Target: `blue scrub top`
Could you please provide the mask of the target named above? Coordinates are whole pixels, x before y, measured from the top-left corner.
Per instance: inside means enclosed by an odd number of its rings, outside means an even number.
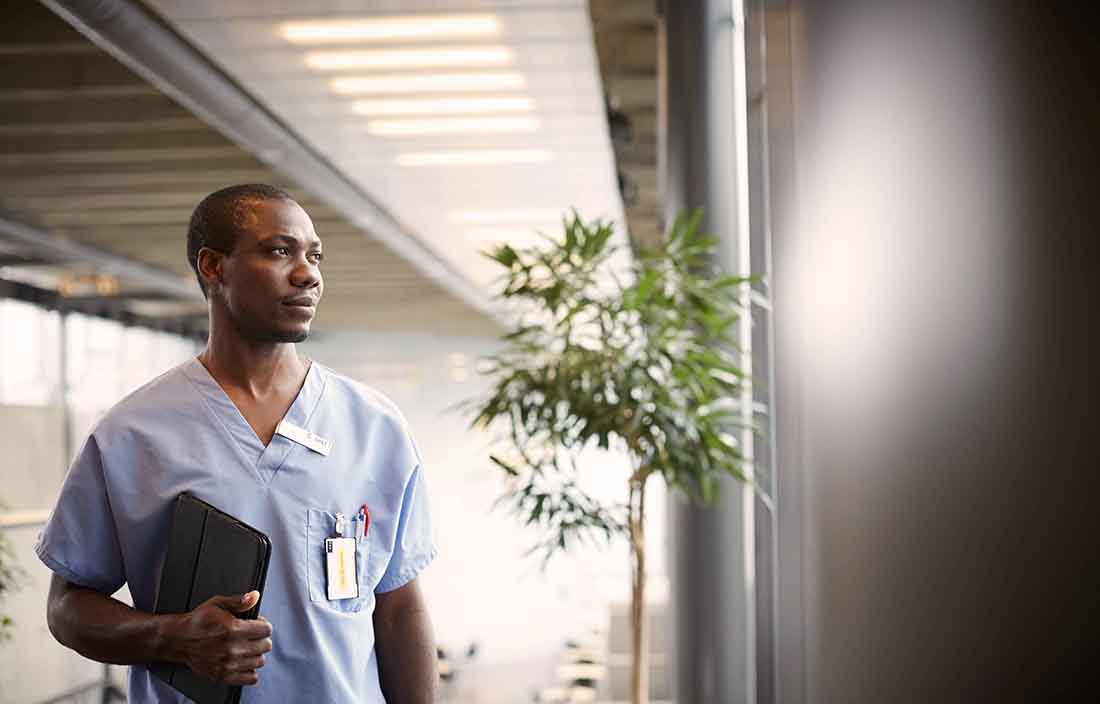
[[[267,534],[273,547],[260,613],[273,624],[273,649],[259,673],[259,684],[243,688],[242,702],[384,702],[379,682],[372,618],[376,594],[393,590],[412,580],[435,556],[421,458],[400,411],[383,395],[314,363],[284,419],[332,442],[328,457],[277,434],[265,448],[232,401],[197,359],[191,359],[126,397],[98,423],[73,462],[36,549],[43,563],[66,580],[110,594],[127,583],[136,609],[152,612],[164,558],[173,502],[185,490]],[[369,507],[370,527],[357,549],[359,598],[328,601],[323,557],[324,539],[333,536],[337,511],[353,517],[364,502]],[[187,702],[188,700],[139,665],[130,668],[130,702]]]

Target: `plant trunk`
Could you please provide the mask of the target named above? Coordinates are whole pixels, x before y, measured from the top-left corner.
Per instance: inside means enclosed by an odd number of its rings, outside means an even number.
[[[631,577],[632,581],[631,604],[632,650],[631,704],[647,704],[649,700],[649,657],[647,611],[645,599],[645,558],[644,509],[646,476],[639,478],[632,478],[630,484],[630,538],[632,561]]]

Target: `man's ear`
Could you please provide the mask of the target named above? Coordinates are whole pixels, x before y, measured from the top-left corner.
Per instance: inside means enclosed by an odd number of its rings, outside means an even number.
[[[222,282],[223,278],[224,254],[208,247],[201,247],[197,255],[197,268],[200,276],[205,283],[205,287],[208,292],[212,291],[216,286]]]

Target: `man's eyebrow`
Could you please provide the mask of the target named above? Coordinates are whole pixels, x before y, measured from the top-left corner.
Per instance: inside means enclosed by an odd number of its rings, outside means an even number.
[[[260,245],[267,245],[277,243],[299,245],[300,239],[293,236],[284,234],[277,234],[261,239],[259,242]],[[322,244],[321,240],[319,238],[306,241],[307,246],[312,249],[320,248]]]

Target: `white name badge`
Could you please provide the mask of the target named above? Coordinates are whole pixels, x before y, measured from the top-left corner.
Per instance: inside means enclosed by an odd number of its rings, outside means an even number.
[[[356,550],[356,542],[354,538],[346,538],[341,537],[325,539],[327,586],[327,593],[328,599],[333,600],[355,598],[359,595],[355,556]]]
[[[280,422],[275,431],[277,433],[324,456],[328,456],[331,450],[332,442],[292,423],[284,419]]]

